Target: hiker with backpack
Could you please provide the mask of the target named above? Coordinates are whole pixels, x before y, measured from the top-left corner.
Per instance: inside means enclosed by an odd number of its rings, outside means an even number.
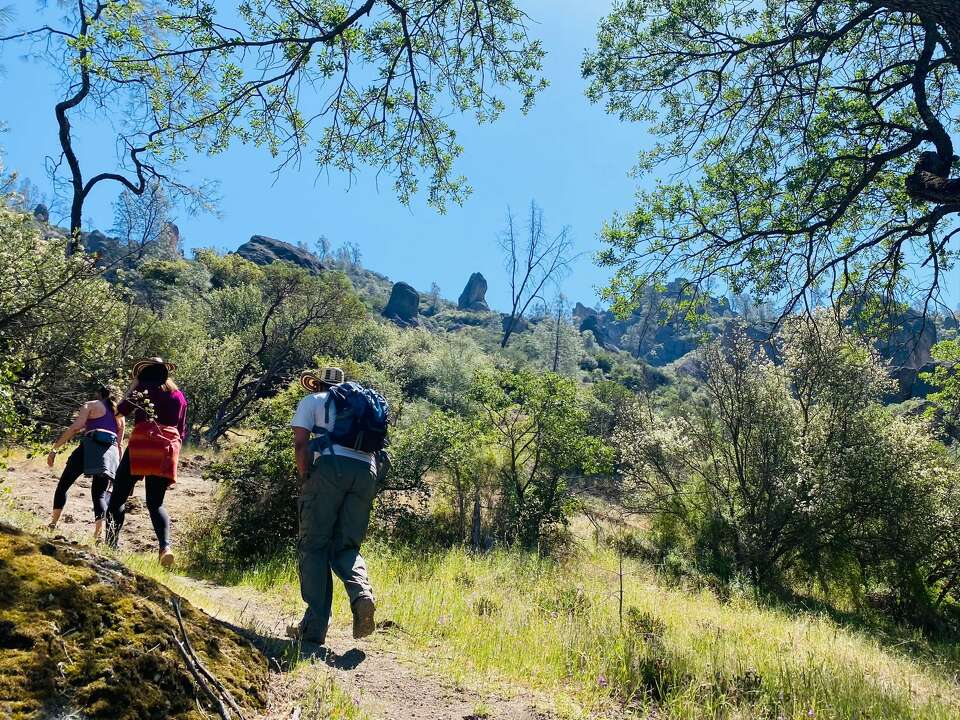
[[[104,520],[107,508],[108,488],[116,473],[120,457],[120,446],[124,431],[124,417],[117,412],[117,400],[112,389],[104,385],[99,385],[96,390],[96,398],[81,405],[74,421],[56,440],[47,457],[47,465],[52,468],[60,448],[77,435],[81,434],[81,442],[69,456],[55,491],[51,518],[47,528],[52,530],[56,528],[66,503],[68,490],[81,475],[92,477],[91,492],[95,524],[94,537],[96,542],[102,541]]]
[[[327,367],[318,376],[308,372],[300,378],[301,386],[310,393],[300,401],[292,421],[297,469],[301,485],[300,495],[297,499],[299,524],[298,552],[301,593],[307,609],[300,623],[287,631],[290,636],[302,642],[324,644],[331,616],[334,572],[341,579],[348,595],[353,616],[353,637],[357,639],[370,635],[374,630],[375,598],[360,549],[367,530],[378,479],[377,454],[385,444],[390,409],[381,395],[354,382],[345,382],[341,368]]]
[[[107,511],[108,516],[107,541],[116,549],[125,517],[126,503],[137,481],[145,479],[146,503],[158,542],[160,564],[169,568],[174,562],[170,534],[170,518],[163,504],[166,492],[176,481],[180,450],[186,431],[186,416],[187,400],[170,376],[176,366],[157,357],[137,361],[132,372],[133,379],[126,398],[118,405],[118,415],[134,415],[134,427],[117,471]]]

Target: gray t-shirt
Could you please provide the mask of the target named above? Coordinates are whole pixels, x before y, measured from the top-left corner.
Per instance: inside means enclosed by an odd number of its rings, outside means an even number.
[[[291,427],[300,427],[313,432],[315,428],[324,428],[330,431],[334,426],[336,415],[336,408],[335,403],[330,402],[329,413],[327,418],[327,392],[321,392],[305,396],[299,403],[291,423]],[[333,448],[335,455],[367,462],[376,470],[376,462],[373,454],[360,451],[334,444]]]

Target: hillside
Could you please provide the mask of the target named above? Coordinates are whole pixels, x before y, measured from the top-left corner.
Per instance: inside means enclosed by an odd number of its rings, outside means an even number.
[[[707,587],[650,567],[634,555],[620,556],[608,542],[590,540],[585,516],[577,521],[581,549],[563,564],[504,551],[481,556],[458,550],[421,553],[376,543],[367,550],[380,598],[380,631],[359,646],[337,630],[330,644],[343,654],[328,654],[326,663],[274,668],[269,681],[273,691],[264,696],[265,662],[234,643],[232,631],[221,624],[211,636],[211,621],[182,600],[190,638],[206,660],[206,648],[219,648],[208,665],[232,690],[270,718],[389,720],[404,716],[418,720],[550,720],[569,719],[622,720],[626,715],[686,720],[692,717],[808,719],[907,718],[949,720],[960,712],[956,648],[844,622],[811,608],[771,608],[742,595],[720,598]],[[138,605],[160,624],[140,629],[145,639],[124,642],[125,673],[138,673],[145,667],[139,658],[176,627],[166,589],[76,545],[29,536],[5,526],[0,534],[6,567],[19,578],[35,576],[29,597],[17,589],[18,603],[53,593],[55,613],[78,613],[77,602],[93,597],[118,597],[112,583],[119,582],[150,599]],[[295,560],[284,557],[227,577],[208,576],[198,567],[189,578],[161,571],[151,554],[125,556],[124,560],[215,616],[243,626],[270,645],[283,647],[282,628],[300,611]],[[72,684],[86,647],[83,632],[67,632],[82,618],[125,618],[115,604],[98,605],[98,615],[53,615],[65,641],[33,645],[49,649],[43,667],[58,661]],[[151,717],[151,697],[177,702],[166,680],[160,696],[150,695],[150,680],[138,679],[134,718]],[[47,638],[52,605],[49,600],[26,606],[43,621],[16,616],[33,638]],[[168,648],[156,655],[166,678],[181,677],[187,698],[197,692]],[[339,629],[349,624],[349,608],[338,593],[333,624]],[[235,677],[240,661],[254,664],[244,671],[258,678],[255,691]],[[114,622],[96,653],[112,653],[109,638],[130,626]],[[0,674],[4,698],[24,676]],[[12,717],[41,718],[25,703]],[[15,650],[4,658],[22,668],[24,650]],[[88,717],[127,717],[109,708]],[[504,583],[523,583],[523,592],[504,592]],[[6,635],[8,647],[21,634],[15,628]],[[92,584],[86,579],[89,566],[100,577]],[[591,513],[601,518],[610,511],[596,505]],[[72,696],[80,709],[84,689]]]
[[[689,282],[677,278],[659,291],[649,287],[640,306],[627,318],[618,318],[612,311],[591,307],[592,303],[576,302],[567,319],[578,332],[591,334],[593,341],[582,344],[581,370],[592,371],[600,367],[600,372],[583,378],[603,379],[646,378],[633,386],[654,389],[657,385],[675,382],[677,374],[699,379],[695,350],[711,340],[728,336],[734,327],[741,327],[760,343],[769,338],[774,310],[743,299],[736,310],[726,297],[708,295],[700,299],[702,317],[693,322],[671,310],[678,300],[689,297]],[[393,282],[386,276],[366,269],[358,264],[341,262],[334,267],[345,272],[371,311],[383,314],[404,327],[422,326],[432,332],[463,332],[479,342],[486,352],[497,352],[505,314],[490,311],[485,297],[489,281],[477,272],[469,277],[457,302],[419,291],[403,281]],[[921,372],[930,372],[935,365],[930,348],[940,340],[955,338],[960,322],[949,310],[932,313],[928,317],[918,310],[908,310],[893,320],[893,332],[876,341],[877,349],[890,366],[890,374],[897,382],[897,389],[889,398],[892,403],[923,397],[931,390],[919,377]],[[237,250],[239,255],[258,263],[284,259],[312,271],[322,262],[308,251],[277,240],[256,236]],[[536,313],[518,326],[518,333],[529,332],[546,318]],[[275,250],[262,253],[265,245]]]
[[[671,310],[678,300],[689,296],[689,282],[677,278],[659,291],[648,287],[639,306],[629,317],[621,318],[589,301],[575,303],[567,318],[577,332],[590,334],[592,341],[582,344],[580,363],[585,381],[609,379],[626,383],[630,388],[652,390],[661,385],[677,383],[680,375],[697,381],[702,374],[695,357],[696,349],[715,338],[728,336],[735,327],[742,327],[760,343],[768,339],[774,310],[741,298],[736,309],[725,296],[701,296],[701,316],[695,323]],[[478,273],[468,277],[459,300],[455,302],[392,279],[350,260],[348,256],[320,258],[307,248],[262,235],[254,235],[234,252],[259,266],[281,260],[315,273],[327,268],[344,271],[370,312],[381,313],[402,327],[422,326],[432,332],[461,332],[477,341],[485,351],[492,353],[498,350],[504,315],[490,310],[485,297],[489,281]],[[918,310],[908,310],[893,320],[893,331],[875,343],[898,385],[889,402],[921,401],[931,389],[919,376],[935,367],[930,348],[940,340],[955,338],[960,324],[955,315],[945,309],[926,316]],[[123,256],[121,240],[96,231],[82,235],[85,248],[109,265]],[[178,253],[179,230],[170,223],[162,242]],[[529,332],[546,318],[536,313],[518,325],[517,334]],[[41,205],[33,212],[38,221],[45,223],[49,213]],[[121,261],[133,269],[143,258],[136,256]],[[65,236],[65,229],[46,225],[48,233]],[[924,406],[913,403],[908,409],[913,413]]]
[[[272,659],[265,713],[285,717],[501,719],[698,717],[745,720],[884,717],[944,719],[956,715],[960,590],[956,549],[960,531],[960,467],[929,419],[892,413],[890,368],[874,344],[822,311],[784,321],[771,351],[762,345],[764,322],[712,297],[699,325],[669,318],[660,302],[626,320],[578,305],[568,314],[531,316],[502,349],[503,315],[486,308],[486,278],[472,274],[456,304],[364,269],[347,258],[302,257],[307,250],[261,236],[234,254],[200,250],[189,260],[168,248],[134,259],[64,253],[65,238],[26,216],[0,208],[6,262],[0,268],[21,290],[0,295],[5,344],[15,362],[0,368],[0,421],[7,464],[1,513],[31,528],[49,513],[50,493],[63,458],[48,470],[35,455],[68,422],[89,377],[127,383],[134,360],[157,354],[176,364],[174,379],[190,401],[181,480],[166,493],[178,565],[175,575],[158,567],[144,505],[132,501],[119,561],[249,632]],[[351,612],[337,589],[333,624],[324,649],[296,648],[281,637],[300,612],[297,553],[303,485],[297,474],[289,422],[304,394],[297,375],[329,364],[384,394],[392,410],[389,472],[379,482],[364,548],[377,599],[379,625],[372,639],[356,644],[347,633]],[[89,510],[80,509],[80,480],[61,519],[66,536],[86,541]],[[943,426],[951,421],[952,374],[939,377]],[[926,357],[915,349],[899,357],[916,365]],[[65,575],[63,593],[84,580]],[[942,367],[953,367],[947,342]]]

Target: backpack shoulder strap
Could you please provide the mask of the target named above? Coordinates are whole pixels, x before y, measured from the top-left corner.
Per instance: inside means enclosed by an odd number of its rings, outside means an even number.
[[[324,408],[325,418],[325,424],[329,425],[330,419],[330,412],[329,412],[331,404],[334,402],[334,397],[331,391],[327,390],[327,396]]]

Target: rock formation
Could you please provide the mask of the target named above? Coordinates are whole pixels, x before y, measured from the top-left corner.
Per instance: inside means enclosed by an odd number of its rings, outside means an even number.
[[[317,274],[324,270],[323,264],[311,253],[287,242],[259,235],[253,235],[250,240],[239,247],[234,253],[258,265],[267,265],[276,261],[285,261],[307,270],[312,273]]]
[[[119,240],[108,236],[99,230],[94,230],[88,233],[81,233],[81,241],[86,251],[91,254],[97,255],[105,261],[118,256],[121,250]]]
[[[897,382],[897,390],[888,398],[895,402],[903,401],[913,397],[921,397],[934,390],[920,378],[920,373],[932,371],[935,366],[930,348],[937,342],[937,328],[932,319],[914,310],[910,310],[897,319],[898,329],[885,339],[876,342],[876,347],[881,356],[890,362],[890,376]]]
[[[932,359],[931,348],[937,341],[937,329],[932,319],[914,310],[909,310],[903,315],[896,318],[897,330],[886,339],[877,342],[877,350],[896,367],[917,369],[930,363]]]
[[[530,323],[525,317],[519,317],[515,319],[513,326],[512,334],[518,334],[526,332],[530,330]],[[506,332],[508,324],[510,321],[510,316],[505,313],[502,317],[501,326],[504,332]]]
[[[488,284],[484,276],[479,272],[475,272],[470,277],[458,301],[458,309],[478,312],[489,311],[490,309],[485,299],[485,294],[488,288]]]
[[[601,315],[595,312],[590,312],[585,315],[580,323],[579,328],[580,332],[588,331],[592,332],[596,341],[599,346],[606,349],[610,346],[610,341],[608,337],[603,319]]]
[[[159,250],[162,256],[171,258],[183,256],[181,245],[181,237],[179,228],[174,222],[166,222],[159,236],[157,244]]]
[[[401,327],[414,327],[419,325],[418,315],[419,311],[420,295],[412,286],[405,282],[398,282],[393,285],[389,301],[382,312],[383,316]]]

